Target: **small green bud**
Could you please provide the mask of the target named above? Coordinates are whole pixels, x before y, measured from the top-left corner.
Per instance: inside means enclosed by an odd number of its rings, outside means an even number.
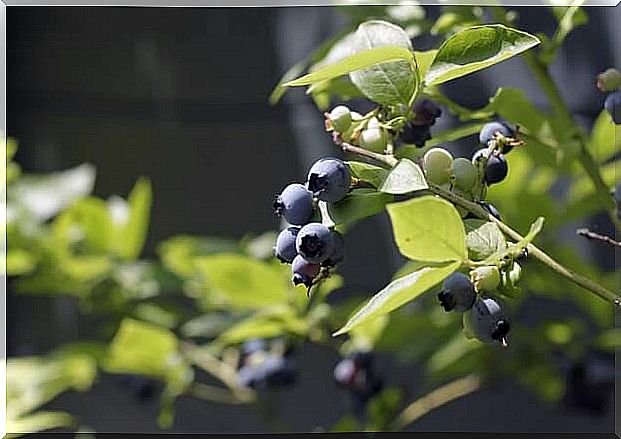
[[[423,158],[423,168],[427,178],[430,182],[441,185],[450,181],[452,172],[453,158],[450,152],[442,148],[433,148],[426,152]]]
[[[470,272],[470,276],[475,288],[479,292],[494,292],[500,283],[501,279],[499,268],[495,266],[484,266],[476,268]]]
[[[596,84],[598,89],[603,92],[612,92],[618,90],[621,86],[621,72],[613,68],[609,68],[597,76],[597,80]]]
[[[331,111],[329,115],[329,119],[335,131],[342,133],[348,130],[351,125],[352,121],[352,115],[350,110],[345,106],[341,105],[336,107]]]

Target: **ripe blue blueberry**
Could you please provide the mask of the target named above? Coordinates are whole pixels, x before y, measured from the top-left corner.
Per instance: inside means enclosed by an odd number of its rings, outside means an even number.
[[[311,219],[313,212],[313,194],[303,185],[298,183],[294,183],[287,186],[277,198],[273,205],[275,211],[278,216],[283,216],[288,223],[295,225],[302,225],[306,223]]]
[[[348,387],[352,385],[354,381],[356,375],[357,369],[352,359],[347,358],[340,361],[336,366],[333,372],[334,379],[336,383],[340,386],[344,387]]]
[[[341,160],[334,158],[324,158],[314,163],[309,171],[308,178],[308,189],[320,200],[333,203],[342,200],[350,189],[351,181],[351,173],[348,166]]]
[[[325,226],[320,223],[310,223],[301,228],[296,238],[296,248],[299,255],[312,264],[320,264],[330,257],[334,246],[334,238],[332,232]]]
[[[479,140],[482,145],[487,145],[490,140],[494,139],[496,134],[498,133],[505,137],[513,138],[515,136],[515,132],[513,128],[506,123],[502,121],[494,121],[484,125],[479,134]]]
[[[615,124],[621,124],[621,91],[616,91],[616,92],[609,94],[606,99],[604,105],[605,108],[611,116]]]
[[[307,261],[301,255],[297,255],[294,259],[292,263],[292,282],[296,285],[302,284],[309,288],[310,288],[314,279],[317,275],[319,273],[320,267],[318,264],[314,264]]]
[[[421,99],[416,101],[412,108],[414,113],[414,117],[412,121],[413,125],[425,125],[429,126],[435,124],[436,119],[441,116],[442,112],[441,108],[436,105],[436,103],[429,99]]]
[[[345,247],[344,240],[341,234],[335,231],[332,231],[333,239],[334,242],[333,249],[330,255],[321,265],[328,267],[333,267],[339,264],[344,260],[346,255],[345,251]]]
[[[400,136],[401,141],[407,144],[413,144],[418,147],[422,147],[425,145],[426,141],[432,138],[429,125],[416,125],[411,122],[405,124]]]
[[[472,335],[476,337],[482,342],[490,344],[499,343],[506,347],[507,343],[506,338],[511,326],[506,305],[498,299],[489,297],[478,297],[473,306],[463,317],[464,328]]]
[[[463,312],[471,308],[475,301],[476,297],[476,293],[473,285],[467,276],[459,272],[455,272],[445,279],[443,283],[443,290],[438,294],[438,298],[444,310],[448,312],[454,310],[459,312]]]
[[[247,364],[241,367],[238,372],[238,382],[241,386],[249,388],[264,388],[290,385],[294,383],[297,375],[295,364],[291,359],[280,356],[269,354],[258,363],[252,364]]]
[[[475,164],[484,157],[488,157],[485,172],[485,182],[489,185],[501,182],[508,175],[508,164],[505,157],[501,154],[489,154],[488,148],[482,148],[475,153],[472,158],[473,164]]]
[[[291,263],[297,254],[295,242],[298,233],[300,229],[299,227],[291,226],[281,231],[278,235],[274,249],[275,256],[283,263]]]

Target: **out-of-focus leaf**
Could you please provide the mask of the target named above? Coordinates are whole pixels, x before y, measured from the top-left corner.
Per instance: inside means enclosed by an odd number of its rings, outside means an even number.
[[[183,277],[187,277],[191,276],[196,272],[196,268],[194,264],[197,257],[202,256],[220,253],[228,253],[240,251],[239,245],[234,240],[212,237],[200,237],[184,235],[180,235],[169,239],[159,244],[157,251],[165,266],[173,272]]]
[[[95,180],[95,167],[89,164],[83,164],[65,171],[41,175],[22,175],[19,181],[15,181],[7,194],[8,202],[15,204],[19,210],[24,210],[29,215],[41,222],[50,219],[63,209],[75,201],[86,196],[92,192]]]
[[[140,178],[128,196],[129,214],[127,223],[124,228],[124,232],[122,238],[122,245],[120,249],[121,256],[128,260],[134,260],[139,256],[142,250],[147,236],[150,219],[150,212],[152,201],[152,193],[151,184],[149,180],[145,178]]]
[[[614,124],[610,115],[606,110],[602,110],[595,122],[592,129],[588,145],[589,152],[598,163],[603,163],[621,152],[621,125]]]
[[[286,303],[289,299],[290,289],[288,267],[258,261],[241,255],[231,254],[220,254],[196,258],[196,266],[201,274],[201,282],[204,292],[201,299],[213,307],[231,307],[237,309],[247,310],[260,308],[270,305]]]

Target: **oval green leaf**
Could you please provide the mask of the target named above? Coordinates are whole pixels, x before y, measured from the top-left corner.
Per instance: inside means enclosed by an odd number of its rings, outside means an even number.
[[[503,234],[495,223],[482,221],[477,219],[464,221],[465,226],[468,231],[466,238],[466,243],[470,258],[474,260],[483,260],[495,254],[499,254],[507,250],[507,243]]]
[[[358,70],[350,72],[350,79],[367,98],[377,103],[390,105],[403,104],[408,104],[418,87],[417,74],[414,69],[416,65],[410,39],[404,30],[398,26],[381,20],[372,20],[361,24],[356,31],[352,49],[353,53],[368,51],[369,49],[380,48],[385,46],[398,47],[402,50],[410,53],[409,59],[376,65],[362,70]]]
[[[450,274],[459,268],[461,263],[457,261],[442,266],[426,267],[409,274],[392,282],[368,301],[359,311],[355,313],[343,327],[332,335],[336,336],[346,333],[361,325],[388,313],[398,308],[404,304],[418,297],[444,279]]]
[[[349,167],[353,176],[363,181],[372,185],[377,188],[382,184],[389,172],[388,170],[368,163],[354,161],[350,161],[346,163]]]
[[[515,56],[539,44],[540,40],[536,37],[525,32],[515,30],[499,24],[492,25],[474,26],[460,31],[445,41],[440,48],[425,76],[425,84],[430,85],[437,85],[475,72]]]
[[[418,165],[409,159],[406,158],[399,161],[386,177],[380,188],[380,191],[391,194],[404,194],[428,188],[423,172]]]
[[[372,68],[382,69],[381,63],[386,63],[393,62],[397,60],[405,60],[407,66],[413,58],[413,53],[406,48],[400,47],[397,45],[385,45],[385,47],[370,47],[364,50],[354,54],[336,63],[325,66],[299,78],[285,83],[286,87],[304,86],[339,77],[358,70],[371,67]]]
[[[342,200],[336,203],[329,205],[329,214],[334,223],[338,225],[362,219],[380,213],[388,203],[393,202],[393,196],[373,190],[360,189],[351,192]]]
[[[436,262],[459,261],[465,260],[468,255],[465,240],[465,231],[459,213],[450,202],[434,196],[425,196],[407,201],[388,205],[387,209],[391,219],[395,241],[401,253],[408,258],[420,261]]]

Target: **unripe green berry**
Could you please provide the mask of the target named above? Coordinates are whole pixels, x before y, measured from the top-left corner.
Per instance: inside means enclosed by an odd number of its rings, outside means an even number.
[[[613,68],[609,68],[597,76],[597,88],[601,91],[606,92],[610,92],[618,90],[621,86],[621,72]]]
[[[423,158],[423,167],[428,181],[440,185],[449,182],[451,177],[453,161],[452,155],[446,150],[442,148],[433,148],[426,152]]]
[[[461,157],[453,160],[453,166],[454,186],[467,192],[471,192],[476,183],[478,175],[477,170],[470,160]]]
[[[346,131],[350,127],[352,122],[352,118],[351,111],[345,106],[341,105],[336,107],[331,111],[329,115],[329,119],[335,131],[342,133]]]
[[[377,152],[383,152],[386,146],[387,142],[387,136],[384,130],[378,127],[376,128],[368,128],[362,131],[360,135],[359,142],[360,146],[372,151]]]
[[[470,272],[471,279],[475,286],[475,289],[479,292],[494,292],[499,285],[501,280],[500,273],[497,266],[483,266],[476,268]]]

